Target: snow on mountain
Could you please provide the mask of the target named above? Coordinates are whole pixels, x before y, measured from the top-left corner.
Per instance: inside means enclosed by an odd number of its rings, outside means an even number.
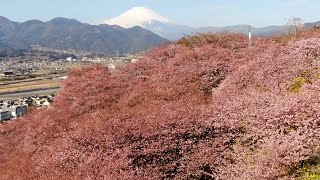
[[[126,28],[130,28],[134,26],[139,26],[143,28],[151,31],[169,40],[176,40],[180,38],[184,35],[193,32],[193,29],[187,26],[178,25],[171,20],[162,16],[151,10],[147,8],[143,7],[136,7],[131,9],[119,16],[108,20],[104,21],[105,24],[113,25],[117,25]]]
[[[118,25],[125,28],[130,28],[136,26],[140,26],[144,28],[148,25],[149,25],[155,22],[159,23],[170,24],[174,24],[174,22],[166,18],[147,8],[143,7],[135,7],[125,12],[125,13],[119,16],[105,21],[106,24],[113,25]]]
[[[119,16],[108,20],[104,21],[105,24],[113,25],[117,25],[126,28],[130,28],[135,26],[139,26],[150,31],[151,31],[164,38],[174,41],[186,35],[193,35],[199,33],[214,32],[222,32],[226,31],[231,32],[247,34],[248,29],[248,25],[240,25],[220,27],[208,27],[194,28],[187,26],[177,24],[170,20],[145,7],[136,7],[131,9]],[[270,35],[281,34],[285,31],[287,31],[288,26],[270,26],[262,28],[252,28],[253,35]],[[307,23],[305,27],[313,27],[320,22],[314,23]]]

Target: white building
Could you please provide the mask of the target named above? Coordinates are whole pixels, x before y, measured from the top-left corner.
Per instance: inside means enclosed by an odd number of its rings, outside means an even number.
[[[116,65],[115,65],[111,63],[109,65],[108,63],[108,68],[112,70],[115,69],[116,69]]]
[[[138,62],[138,59],[131,59],[131,63],[134,63]]]

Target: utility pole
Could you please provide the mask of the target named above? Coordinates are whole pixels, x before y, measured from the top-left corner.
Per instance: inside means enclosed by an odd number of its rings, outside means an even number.
[[[252,29],[251,25],[248,25],[248,34],[249,42],[249,46],[253,45],[252,44]]]

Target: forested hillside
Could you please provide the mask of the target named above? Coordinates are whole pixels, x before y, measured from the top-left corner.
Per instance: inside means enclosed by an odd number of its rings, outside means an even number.
[[[13,49],[17,50],[24,49],[29,49],[35,45],[47,48],[50,48],[60,50],[71,50],[79,52],[91,52],[109,55],[116,55],[118,52],[122,54],[141,52],[164,43],[167,43],[168,41],[153,33],[140,27],[134,27],[127,29],[118,26],[100,25],[91,25],[84,23],[82,23],[74,19],[60,18],[55,18],[49,21],[45,22],[37,20],[32,20],[21,23],[10,21],[9,19],[0,16],[0,49]]]
[[[248,46],[247,36],[233,34],[204,34],[184,38],[174,44],[164,46],[151,50],[145,58],[138,62],[121,68],[111,73],[104,67],[98,66],[88,67],[71,71],[68,79],[62,82],[62,88],[52,108],[29,114],[27,118],[0,126],[0,179],[221,179],[225,180],[264,179],[318,179],[320,175],[320,30],[312,30],[299,33],[298,37],[286,36],[267,38],[253,38],[252,46]]]

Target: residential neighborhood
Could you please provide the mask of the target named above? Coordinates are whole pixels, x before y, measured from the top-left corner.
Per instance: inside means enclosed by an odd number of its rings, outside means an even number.
[[[0,122],[7,121],[19,118],[24,116],[28,114],[28,109],[31,108],[38,109],[49,108],[54,99],[55,95],[56,94],[52,94],[48,95],[40,96],[35,96],[27,97],[11,101],[0,101]]]

